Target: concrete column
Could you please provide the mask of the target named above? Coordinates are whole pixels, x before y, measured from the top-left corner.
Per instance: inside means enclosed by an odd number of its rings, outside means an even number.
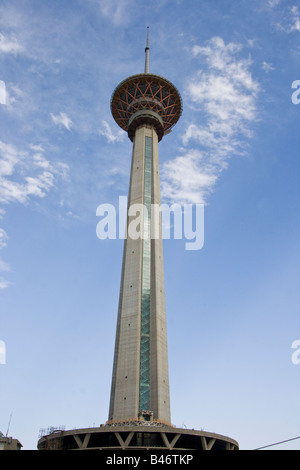
[[[138,419],[139,410],[140,364],[141,303],[142,285],[143,240],[140,236],[135,240],[128,236],[124,244],[123,260],[114,361],[109,416],[109,420],[115,420]],[[150,409],[145,411],[152,411],[154,419],[170,422],[170,411],[166,322],[163,259],[161,229],[161,218],[158,217],[160,238],[151,240],[151,266],[150,277],[151,281],[150,304]],[[148,125],[142,125],[136,129],[133,145],[132,162],[128,203],[128,208],[135,204],[144,205],[145,137],[151,137],[152,145],[151,204],[160,204],[160,193],[158,139],[155,129]],[[128,218],[128,226],[136,219],[135,215]],[[143,220],[143,214],[141,214],[141,224]]]

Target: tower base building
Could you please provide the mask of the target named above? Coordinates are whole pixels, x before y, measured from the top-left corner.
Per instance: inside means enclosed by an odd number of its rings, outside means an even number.
[[[42,437],[38,443],[38,450],[89,450],[120,451],[124,450],[133,452],[146,450],[158,453],[168,451],[168,453],[178,453],[184,451],[215,450],[219,451],[226,450],[238,450],[239,447],[236,441],[228,437],[213,433],[201,431],[182,429],[165,425],[153,423],[149,425],[133,423],[122,423],[124,424],[106,425],[96,428],[88,428],[66,431],[58,431]]]

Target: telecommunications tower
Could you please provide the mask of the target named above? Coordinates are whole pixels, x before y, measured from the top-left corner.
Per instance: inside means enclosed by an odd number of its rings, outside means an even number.
[[[173,127],[180,117],[182,108],[181,98],[175,86],[164,78],[149,72],[149,36],[147,36],[147,45],[145,51],[145,72],[128,78],[119,84],[112,96],[111,105],[112,115],[120,127],[126,131],[133,144],[130,184],[128,202],[128,214],[135,203],[143,209],[141,236],[134,240],[128,234],[124,245],[123,262],[116,339],[109,418],[111,422],[127,420],[164,422],[170,424],[170,406],[165,300],[163,253],[160,216],[154,219],[151,207],[155,204],[160,206],[160,187],[158,143],[163,137]],[[127,227],[131,223],[129,215]]]
[[[128,449],[132,450],[145,449],[166,449],[170,451],[188,450],[238,450],[238,444],[235,440],[215,433],[177,428],[171,424],[166,321],[162,231],[160,213],[153,216],[152,205],[160,205],[160,188],[158,144],[164,136],[169,133],[182,114],[182,102],[180,94],[174,85],[164,77],[150,73],[149,34],[148,28],[145,52],[145,64],[144,73],[131,76],[120,83],[113,93],[111,100],[111,112],[116,122],[128,135],[133,144],[128,202],[127,229],[136,213],[130,209],[137,204],[141,209],[141,236],[133,237],[127,232],[124,242],[123,258],[112,379],[108,421],[99,427],[57,432],[41,438],[38,448],[83,449]]]

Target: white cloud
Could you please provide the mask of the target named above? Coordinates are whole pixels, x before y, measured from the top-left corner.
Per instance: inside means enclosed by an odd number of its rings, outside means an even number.
[[[103,16],[111,21],[116,26],[124,25],[124,22],[127,22],[130,17],[130,12],[132,12],[134,6],[132,0],[97,0],[98,5],[99,3],[100,10]]]
[[[2,278],[0,278],[0,289],[4,289],[8,288],[11,284],[12,283]]]
[[[26,196],[36,196],[41,198],[45,197],[47,193],[54,185],[54,175],[48,171],[44,171],[36,177],[25,177],[26,185]]]
[[[291,9],[292,22],[291,23],[291,31],[296,31],[300,32],[300,14],[299,9],[297,6],[293,6]]]
[[[50,163],[45,157],[43,147],[36,145],[30,145],[30,151],[21,151],[15,147],[0,141],[0,203],[4,204],[8,204],[16,202],[24,204],[28,202],[32,197],[40,198],[44,198],[55,185],[58,178],[65,179],[68,173],[68,167],[64,162]],[[7,247],[8,235],[4,229],[0,227],[0,249]],[[11,283],[0,277],[0,289],[8,288]],[[0,259],[0,271],[10,271],[9,265]],[[0,207],[0,219],[5,214],[5,210]]]
[[[294,5],[288,9],[287,15],[282,13],[282,17],[281,21],[277,25],[278,29],[285,32],[285,33],[300,32],[300,12],[298,6]]]
[[[24,157],[24,152],[18,152],[15,147],[9,144],[5,144],[4,142],[0,141],[0,178],[4,176],[10,176],[14,171],[15,167]]]
[[[6,231],[2,228],[0,228],[0,249],[2,249],[6,247],[8,238]],[[10,266],[0,258],[0,272],[6,272],[10,271]],[[0,277],[0,289],[4,289],[8,288],[11,283],[2,277]]]
[[[68,178],[69,172],[69,167],[66,163],[62,162],[57,162],[54,167],[52,164],[51,170],[55,175],[63,180],[65,180]]]
[[[38,149],[38,152],[22,151],[13,146],[0,141],[0,202],[4,204],[8,204],[13,202],[26,203],[31,196],[42,198],[54,187],[57,178],[66,178],[68,167],[64,162],[50,163],[41,152],[42,147],[31,147],[31,150]]]
[[[68,130],[70,130],[72,125],[73,124],[71,119],[65,113],[61,112],[59,115],[55,115],[51,113],[51,117],[54,123],[54,124],[63,126]]]
[[[271,72],[271,71],[275,70],[275,69],[272,64],[264,61],[262,64],[262,69],[267,73]]]
[[[268,0],[268,3],[271,8],[272,8],[278,5],[280,1],[281,0]]]
[[[113,143],[118,141],[122,141],[124,138],[125,133],[123,130],[119,130],[115,133],[114,134],[108,122],[104,120],[102,121],[103,127],[100,131],[99,131],[101,135],[105,136],[109,142]]]
[[[8,38],[1,33],[0,34],[0,53],[10,53],[15,54],[22,51],[23,47],[19,44],[15,37]]]
[[[49,161],[47,160],[46,159],[43,154],[39,152],[33,155],[33,160],[35,165],[39,167],[44,169],[48,169],[51,166]]]
[[[188,126],[182,138],[184,146],[197,145],[196,150],[187,149],[185,154],[164,165],[162,173],[162,195],[169,199],[188,202],[204,202],[208,195],[212,191],[221,172],[227,167],[228,161],[233,155],[240,155],[245,153],[245,138],[251,137],[251,124],[257,119],[256,102],[256,97],[259,91],[259,85],[252,77],[250,70],[251,60],[239,57],[243,46],[233,43],[225,44],[222,38],[216,37],[209,40],[206,46],[195,46],[192,51],[195,57],[202,59],[201,69],[187,84],[186,91],[187,99],[193,110],[200,113],[198,118]]]
[[[216,183],[218,176],[214,168],[204,154],[197,150],[193,149],[182,156],[179,156],[168,162],[163,166],[161,175],[162,179],[161,190],[163,198],[171,201],[183,203],[204,203],[206,198]]]
[[[6,231],[4,229],[0,228],[0,249],[4,248],[5,246],[6,248],[8,237]]]
[[[11,268],[10,267],[7,263],[0,259],[0,271],[10,271]]]
[[[6,88],[5,99],[5,103],[8,109],[11,110],[19,103],[22,98],[23,100],[24,95],[22,91],[18,86],[11,83],[9,83]]]

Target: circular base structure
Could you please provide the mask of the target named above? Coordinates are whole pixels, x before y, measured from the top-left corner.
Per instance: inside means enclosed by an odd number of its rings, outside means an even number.
[[[142,425],[116,425],[103,425],[97,428],[87,428],[64,431],[55,431],[48,435],[42,437],[38,442],[38,450],[103,450],[107,451],[128,450],[135,451],[146,450],[159,451],[167,450],[170,452],[191,450],[238,450],[239,446],[236,441],[228,437],[213,433],[177,428],[170,426],[156,424]]]

